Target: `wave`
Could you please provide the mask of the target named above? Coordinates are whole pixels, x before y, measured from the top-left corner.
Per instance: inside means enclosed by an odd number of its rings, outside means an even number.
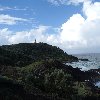
[[[93,54],[83,54],[73,55],[79,58],[80,59],[87,59],[90,61],[82,61],[80,60],[79,62],[67,63],[65,64],[70,65],[75,68],[77,67],[81,69],[79,70],[86,71],[92,69],[96,69],[100,68],[100,54],[95,54],[97,53]]]

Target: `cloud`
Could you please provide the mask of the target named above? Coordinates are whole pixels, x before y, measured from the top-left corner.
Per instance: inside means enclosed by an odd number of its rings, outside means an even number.
[[[61,31],[62,29],[61,33],[61,37],[62,41],[79,41],[80,37],[81,39],[80,33],[80,29],[81,27],[84,23],[84,18],[79,14],[75,14],[71,17],[70,18],[67,22],[66,21],[63,25],[62,23]]]
[[[9,15],[0,14],[0,24],[4,24],[11,25],[17,24],[19,22],[27,22],[28,20],[23,18],[13,17]]]
[[[91,0],[49,0],[47,1],[51,3],[51,4],[59,6],[60,5],[70,5],[70,4],[74,5],[78,5],[78,4],[90,1],[93,1]]]
[[[7,29],[9,28],[3,28],[5,29],[0,29],[0,45],[5,44],[9,44],[9,41],[8,40],[12,33],[12,32]]]
[[[49,0],[47,1],[54,5],[58,6],[59,4],[57,0]]]
[[[83,12],[85,16],[85,18],[80,14],[75,14],[68,19],[64,24],[62,24],[60,36],[62,41],[62,45],[64,46],[63,48],[66,50],[70,48],[70,50],[80,52],[98,52],[97,48],[98,49],[100,49],[100,2],[95,2],[93,3],[89,1],[83,4]],[[66,45],[68,47],[65,47]]]
[[[88,52],[86,53],[91,52],[99,52],[100,46],[100,2],[94,2],[94,3],[90,1],[86,1],[83,3],[83,7],[82,9],[85,17],[84,17],[80,14],[78,13],[74,14],[64,23],[63,23],[59,29],[60,31],[59,30],[58,34],[54,35],[50,35],[48,38],[47,42],[51,43],[51,44],[59,46],[61,48],[66,51],[70,53],[79,53]],[[53,41],[55,42],[52,42]]]
[[[11,44],[24,43],[22,42],[27,43],[34,43],[35,38],[36,39],[38,43],[39,42],[43,42],[48,43],[53,45],[57,45],[59,43],[58,39],[60,38],[55,34],[50,34],[49,35],[48,30],[52,28],[49,26],[45,26],[41,25],[37,27],[28,31],[24,31],[16,32],[11,31],[7,28],[1,29],[0,32],[0,45],[9,44]]]
[[[60,28],[53,28],[49,26],[45,26],[41,25],[35,28],[31,29],[28,31],[13,32],[6,28],[0,30],[0,43],[3,44],[8,44],[24,42],[31,42],[33,43],[36,38],[37,42],[45,42],[53,45],[58,46],[65,51],[69,53],[84,53],[100,52],[99,49],[100,51],[100,2],[95,2],[93,3],[89,1],[88,2],[84,2],[83,5],[82,11],[83,11],[85,17],[78,13],[72,15],[66,22],[62,24]],[[55,34],[52,34],[48,31],[52,29],[52,31],[53,29]],[[55,32],[56,30],[56,34]]]
[[[4,7],[0,6],[0,11],[9,10],[13,9],[9,7]]]
[[[96,3],[89,2],[85,2],[83,6],[83,12],[87,18],[87,20],[93,20],[100,19],[100,2],[94,2]]]
[[[41,42],[45,42],[47,35],[46,37],[45,33],[48,28],[48,26],[40,26],[34,29],[30,29],[32,30],[26,31],[16,32],[15,35],[14,35],[9,38],[9,42],[11,43],[15,43],[14,44],[16,43],[23,42],[34,42],[34,41],[36,38],[38,42],[43,41]],[[22,36],[22,37],[21,38],[21,36]]]
[[[88,2],[92,2],[94,0],[67,0],[68,4],[79,5],[77,4]]]
[[[15,6],[15,7],[2,6],[0,6],[0,11],[13,10],[17,10],[15,11],[19,10],[18,11],[20,10],[25,11],[29,8],[27,7],[23,8],[19,8]]]
[[[48,30],[49,26],[43,26],[41,25],[36,28],[32,29],[28,31],[24,31],[16,32],[11,31],[7,28],[1,29],[0,32],[0,42],[2,42],[1,45],[6,44],[4,43],[9,44],[14,44],[22,42],[30,42],[28,43],[33,42],[34,42],[35,39],[37,39],[37,42],[44,42],[49,38],[47,37],[51,35],[46,34],[44,33]]]

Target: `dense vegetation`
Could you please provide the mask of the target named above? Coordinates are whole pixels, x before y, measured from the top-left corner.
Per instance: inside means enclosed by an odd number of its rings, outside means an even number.
[[[33,44],[19,44],[15,45],[3,46],[0,49],[0,57],[3,57],[0,60],[0,100],[99,100],[100,96],[100,89],[96,87],[91,83],[94,79],[95,77],[99,77],[100,75],[99,76],[96,72],[99,70],[92,70],[85,72],[84,72],[77,68],[73,68],[70,66],[63,64],[62,61],[77,61],[77,58],[69,55],[65,53],[60,49],[56,47],[51,46],[47,44],[39,43],[40,44],[35,43]],[[18,64],[21,66],[19,66],[15,64],[19,62],[17,61],[23,61],[24,64]],[[91,80],[89,81],[84,81],[86,80]]]
[[[0,47],[0,63],[5,64],[7,64],[17,66],[25,66],[33,62],[38,61],[44,60],[55,59],[62,61],[70,61],[70,62],[74,61],[78,61],[79,60],[75,57],[71,55],[69,55],[59,48],[58,48],[55,46],[49,45],[45,43],[19,43],[21,44],[9,45],[5,45]]]

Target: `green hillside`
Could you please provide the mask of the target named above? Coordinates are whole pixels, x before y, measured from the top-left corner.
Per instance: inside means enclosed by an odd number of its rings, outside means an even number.
[[[78,58],[75,57],[71,55],[69,55],[59,48],[55,46],[49,45],[45,43],[19,43],[21,44],[8,45],[4,45],[0,47],[0,57],[4,59],[4,61],[3,61],[0,60],[1,65],[4,62],[5,64],[6,60],[6,59],[8,59],[7,61],[11,62],[11,64],[13,64],[15,66],[24,66],[32,63],[32,62],[44,60],[55,59],[60,61],[67,62],[78,61]]]

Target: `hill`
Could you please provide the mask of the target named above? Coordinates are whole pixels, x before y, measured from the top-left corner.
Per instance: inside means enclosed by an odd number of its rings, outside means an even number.
[[[33,62],[37,61],[46,60],[55,59],[60,61],[67,62],[78,61],[78,58],[71,55],[69,55],[58,47],[46,44],[47,43],[21,43],[17,44],[9,45],[4,45],[0,47],[0,56],[2,59],[1,61],[0,59],[0,64],[7,64],[17,66],[24,66],[32,63]]]
[[[21,44],[7,45],[0,46],[0,100],[49,100],[89,100],[93,99],[94,100],[98,100],[99,97],[100,99],[100,89],[96,87],[95,87],[93,83],[99,79],[100,79],[100,74],[97,72],[100,72],[100,69],[96,70],[90,70],[85,72],[80,70],[79,68],[74,68],[71,66],[66,65],[61,62],[67,62],[78,61],[78,58],[71,55],[69,55],[59,48],[55,46],[49,45],[45,43],[19,43]]]
[[[29,57],[25,55],[11,51],[12,50],[7,50],[1,47],[0,48],[0,65],[4,65],[8,66],[6,65],[10,66],[8,65],[15,66],[25,66],[23,65],[30,64],[32,61],[33,60]]]

